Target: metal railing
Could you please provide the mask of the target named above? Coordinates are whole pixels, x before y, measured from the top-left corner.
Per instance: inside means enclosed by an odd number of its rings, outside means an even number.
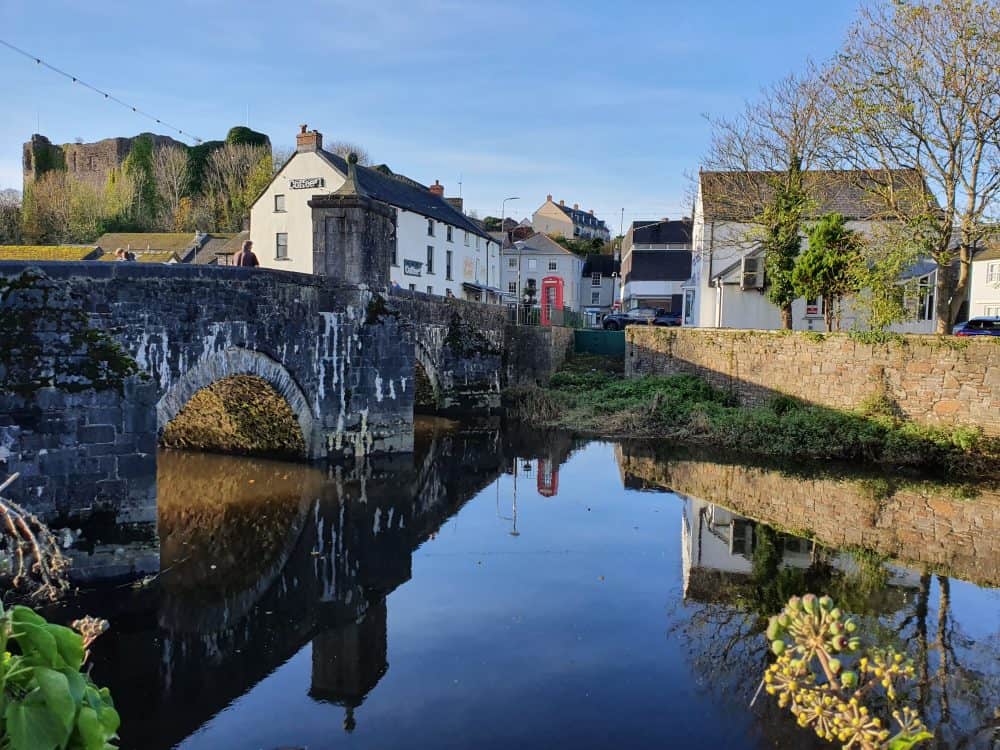
[[[537,307],[507,303],[508,320],[511,324],[527,326],[542,326],[541,308]],[[549,312],[548,325],[565,327],[577,329],[587,327],[587,322],[584,315],[580,313],[567,308],[551,308]]]

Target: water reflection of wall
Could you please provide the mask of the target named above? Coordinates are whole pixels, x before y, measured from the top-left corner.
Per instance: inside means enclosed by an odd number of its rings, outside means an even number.
[[[163,567],[159,586],[122,597],[106,597],[86,606],[116,623],[95,653],[95,677],[112,688],[125,722],[122,746],[152,748],[173,746],[311,642],[313,666],[311,683],[301,687],[316,699],[345,706],[344,727],[350,729],[359,718],[356,710],[387,669],[387,595],[410,578],[412,552],[503,470],[505,459],[496,431],[476,435],[436,434],[413,455],[326,472],[294,464],[177,453],[162,461],[160,527]]]
[[[943,569],[952,576],[989,586],[1000,586],[1000,492],[994,487],[974,487],[974,496],[929,482],[892,481],[879,477],[861,477],[830,470],[808,474],[738,463],[720,463],[698,457],[661,454],[643,445],[627,445],[616,448],[619,467],[627,486],[664,488],[720,505],[745,516],[816,539],[824,545],[836,548],[856,547],[868,549],[906,563]]]

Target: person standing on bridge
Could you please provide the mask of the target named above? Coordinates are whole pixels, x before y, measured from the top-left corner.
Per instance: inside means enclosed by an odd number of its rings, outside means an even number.
[[[252,242],[247,240],[242,243],[241,249],[234,257],[234,265],[245,267],[255,267],[259,266],[259,260],[252,250]]]

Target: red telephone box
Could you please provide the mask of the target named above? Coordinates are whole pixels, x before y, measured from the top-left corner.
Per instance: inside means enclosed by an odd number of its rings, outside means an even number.
[[[553,309],[562,311],[563,307],[563,281],[561,277],[551,276],[547,276],[542,279],[541,284],[541,307],[540,316],[542,325],[547,326],[551,325],[551,312]]]
[[[559,471],[550,458],[539,459],[536,480],[536,485],[538,493],[545,498],[552,497],[558,494],[559,476]]]

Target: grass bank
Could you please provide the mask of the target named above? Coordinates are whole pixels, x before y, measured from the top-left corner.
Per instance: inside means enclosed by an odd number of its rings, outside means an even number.
[[[514,389],[507,392],[508,413],[512,418],[539,427],[558,427],[593,436],[666,438],[681,444],[710,446],[740,453],[791,459],[813,459],[884,464],[963,476],[996,477],[1000,474],[1000,439],[986,437],[978,430],[965,427],[943,428],[917,424],[897,417],[888,399],[873,399],[851,412],[810,405],[789,397],[777,397],[761,407],[739,407],[730,395],[691,375],[627,379],[601,357],[576,357],[552,378],[548,388],[531,387]]]

